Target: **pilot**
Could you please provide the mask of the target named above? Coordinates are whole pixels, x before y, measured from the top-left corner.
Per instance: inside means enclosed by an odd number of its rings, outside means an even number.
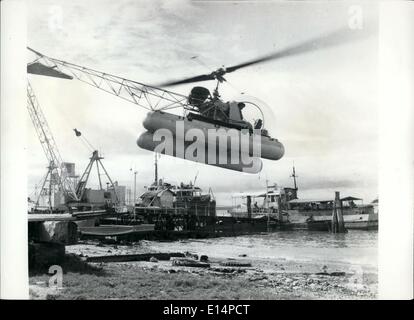
[[[213,103],[215,104],[216,108],[212,108],[212,109],[216,109],[214,116],[215,119],[218,120],[223,121],[227,121],[229,117],[229,104],[221,101],[217,101]]]

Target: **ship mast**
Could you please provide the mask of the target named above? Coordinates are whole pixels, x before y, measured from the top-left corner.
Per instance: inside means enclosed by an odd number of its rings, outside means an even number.
[[[297,182],[296,179],[298,176],[296,174],[295,170],[295,166],[293,163],[293,169],[291,177],[293,178],[294,182],[294,189],[297,190],[298,190],[297,186]]]

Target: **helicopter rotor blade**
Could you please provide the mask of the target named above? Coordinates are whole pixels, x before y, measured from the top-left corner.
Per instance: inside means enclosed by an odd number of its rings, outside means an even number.
[[[371,30],[367,31],[366,27],[363,33],[349,28],[342,28],[322,36],[320,36],[286,48],[266,56],[226,68],[222,68],[207,75],[201,75],[177,81],[173,81],[162,84],[159,86],[167,86],[217,79],[220,81],[220,77],[227,73],[233,72],[239,69],[253,65],[269,61],[302,54],[323,49],[338,46],[353,41],[361,40],[371,34]]]
[[[159,86],[162,87],[170,86],[175,85],[189,83],[197,82],[202,81],[210,80],[214,80],[216,78],[211,74],[207,75],[201,75],[185,79],[176,81],[172,81],[160,84]]]
[[[286,48],[282,50],[269,55],[233,66],[225,68],[226,74],[248,66],[282,58],[286,57],[299,55],[305,53],[336,46],[352,41],[356,41],[368,34],[366,33],[360,34],[348,28],[343,28],[328,34],[324,36],[320,36],[292,46]]]

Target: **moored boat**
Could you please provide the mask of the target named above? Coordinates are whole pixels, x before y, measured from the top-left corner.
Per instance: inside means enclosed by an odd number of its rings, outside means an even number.
[[[375,212],[375,206],[372,204],[364,204],[360,198],[352,197],[346,197],[341,199],[342,205],[342,211],[345,227],[346,229],[378,230],[378,212]],[[295,223],[305,223],[310,217],[314,221],[331,221],[333,208],[333,199],[295,199],[288,202],[288,212],[291,221]]]

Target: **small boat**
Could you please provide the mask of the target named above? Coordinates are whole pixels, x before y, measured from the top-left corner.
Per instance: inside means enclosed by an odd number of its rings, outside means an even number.
[[[375,206],[372,204],[364,204],[360,198],[352,197],[347,197],[341,198],[344,223],[346,229],[377,230],[378,228],[378,212],[375,212]],[[331,221],[333,208],[333,199],[293,199],[288,202],[288,210],[291,221],[297,223],[306,223],[308,218],[312,217],[313,221],[322,223]]]

